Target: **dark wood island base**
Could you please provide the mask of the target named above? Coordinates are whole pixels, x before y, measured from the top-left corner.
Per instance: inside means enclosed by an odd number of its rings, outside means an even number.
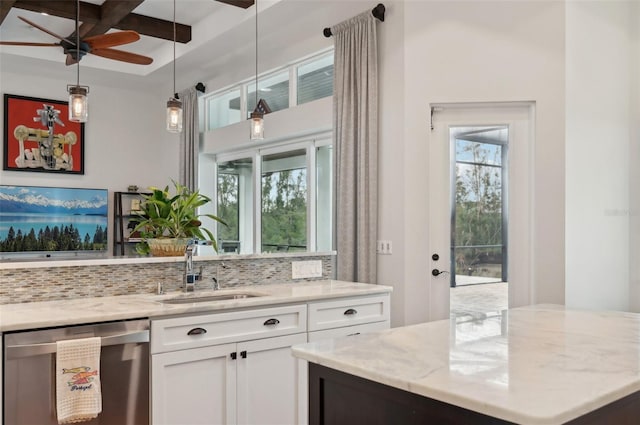
[[[312,363],[309,363],[309,425],[424,425],[428,424],[441,425],[462,425],[509,424],[513,423],[402,390]],[[566,423],[572,425],[640,425],[640,391],[639,391]]]

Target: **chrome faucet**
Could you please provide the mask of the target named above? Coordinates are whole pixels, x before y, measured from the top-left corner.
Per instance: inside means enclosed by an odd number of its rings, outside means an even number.
[[[193,252],[196,246],[195,241],[189,241],[185,251],[185,263],[184,284],[184,288],[185,292],[193,292],[195,289],[195,283],[202,278],[202,265],[198,273],[194,273],[193,260]]]
[[[217,265],[216,270],[216,276],[212,277],[213,283],[212,290],[217,290],[221,289],[219,279],[219,268],[222,267],[223,269],[227,268],[227,267],[224,262],[221,262]]]

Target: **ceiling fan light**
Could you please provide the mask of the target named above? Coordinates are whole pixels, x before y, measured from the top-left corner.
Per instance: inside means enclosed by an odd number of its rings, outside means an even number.
[[[178,133],[182,131],[183,119],[182,102],[174,98],[170,98],[167,103],[166,118],[166,128],[168,132],[174,133]]]
[[[69,114],[69,121],[83,123],[88,120],[88,87],[84,86],[68,86],[69,100],[68,106]]]
[[[260,140],[264,139],[264,123],[263,116],[265,115],[255,109],[250,115],[251,119],[250,140]]]

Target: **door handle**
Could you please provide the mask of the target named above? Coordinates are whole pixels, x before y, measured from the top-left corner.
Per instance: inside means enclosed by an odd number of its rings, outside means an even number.
[[[447,274],[450,272],[442,270],[444,271],[442,271],[434,268],[431,272],[431,274],[435,277],[436,277],[442,274]]]

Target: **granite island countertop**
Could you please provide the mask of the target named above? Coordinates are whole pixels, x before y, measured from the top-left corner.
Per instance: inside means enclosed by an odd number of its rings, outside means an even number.
[[[580,311],[552,305],[538,305],[505,310],[502,315],[460,324],[447,320],[426,323],[355,336],[294,346],[293,351],[295,356],[326,367],[511,422],[527,424],[560,424],[581,416],[628,395],[640,391],[640,314],[617,312]]]
[[[332,280],[316,281],[281,284],[255,285],[247,285],[214,291],[208,290],[201,290],[188,294],[177,292],[160,295],[150,294],[101,297],[0,305],[0,332],[12,331],[129,319],[215,312],[244,308],[254,308],[337,298],[391,293],[393,287]],[[166,304],[161,301],[171,298],[182,298],[241,293],[255,293],[260,297],[179,304]]]

